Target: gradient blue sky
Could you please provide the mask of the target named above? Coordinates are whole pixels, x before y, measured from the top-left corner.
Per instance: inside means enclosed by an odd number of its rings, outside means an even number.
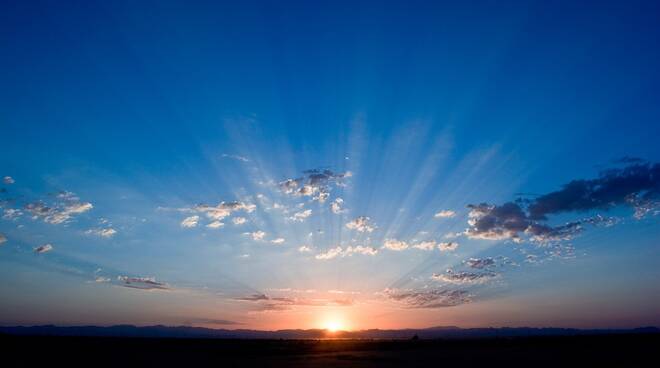
[[[312,328],[336,324],[346,328],[395,328],[440,325],[614,327],[660,325],[660,176],[660,48],[660,7],[657,2],[476,2],[459,6],[434,2],[333,2],[5,1],[0,6],[0,279],[0,324],[182,324],[230,328]]]

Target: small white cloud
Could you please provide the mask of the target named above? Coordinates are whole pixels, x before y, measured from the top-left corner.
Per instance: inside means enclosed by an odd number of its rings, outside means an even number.
[[[454,211],[450,210],[443,210],[438,212],[433,216],[436,218],[450,218],[455,217],[456,213]]]
[[[294,214],[294,215],[288,218],[291,220],[297,222],[302,222],[312,214],[312,210],[310,209],[309,209],[295,213]]]
[[[88,235],[93,235],[102,237],[109,238],[113,237],[117,232],[115,229],[111,228],[100,228],[96,229],[90,229],[84,232]]]
[[[325,252],[319,253],[314,257],[318,260],[327,260],[332,259],[338,257],[346,257],[351,256],[354,254],[366,255],[373,256],[377,254],[378,250],[372,247],[358,245],[360,246],[350,246],[343,248],[339,246],[330,249]]]
[[[247,158],[243,156],[232,154],[223,153],[222,156],[224,158],[229,158],[237,160],[243,162],[248,162],[251,161]]]
[[[395,251],[401,251],[406,249],[410,246],[407,243],[407,242],[394,239],[386,239],[384,243],[383,248]]]
[[[225,224],[221,222],[216,220],[206,225],[207,228],[216,229],[223,227]]]
[[[331,204],[330,206],[331,210],[334,214],[340,214],[346,211],[342,208],[343,202],[344,202],[342,198],[336,198]]]
[[[304,253],[308,253],[312,251],[312,248],[306,245],[303,245],[298,248],[298,250],[299,252]]]
[[[277,238],[272,240],[271,239],[271,243],[279,245],[279,244],[283,244],[285,241],[285,239],[283,238]]]
[[[23,212],[17,209],[7,208],[5,210],[4,208],[4,213],[2,218],[6,220],[14,220],[20,217],[23,213]]]
[[[365,216],[360,216],[349,222],[346,225],[347,228],[361,232],[373,232],[374,229],[375,231],[375,226],[370,223],[370,218]]]
[[[451,251],[456,250],[459,244],[456,242],[442,242],[438,244],[438,249],[441,251]]]
[[[248,220],[244,217],[236,217],[232,219],[233,224],[238,226],[239,225],[245,224],[247,221]]]
[[[50,244],[45,244],[38,247],[34,248],[34,252],[37,253],[45,253],[51,251],[53,248],[54,247]]]
[[[180,224],[182,227],[187,228],[192,228],[197,226],[199,221],[199,216],[195,215],[194,215],[184,219]]]
[[[264,231],[259,230],[254,232],[245,233],[245,235],[249,235],[253,240],[258,241],[262,241],[264,238],[266,234]]]
[[[96,276],[94,281],[97,283],[107,283],[111,281],[111,279],[106,277],[100,276]]]
[[[417,243],[412,246],[413,248],[421,250],[430,251],[436,248],[437,244],[436,242],[431,240],[432,241],[424,241]]]
[[[8,176],[5,176],[3,179],[3,183],[8,185],[16,183],[15,182],[15,181],[12,177]]]

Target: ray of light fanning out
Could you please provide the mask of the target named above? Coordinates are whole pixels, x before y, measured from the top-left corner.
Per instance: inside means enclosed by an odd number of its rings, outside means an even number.
[[[9,2],[0,5],[0,147],[0,325],[156,324],[259,329],[318,328],[330,331],[440,326],[634,327],[660,324],[660,130],[659,13],[656,3],[633,6],[620,3],[594,8],[572,3],[483,4],[478,10],[430,3],[354,5],[340,2],[278,6],[270,2],[203,3],[121,2],[77,3],[65,9],[56,3]]]

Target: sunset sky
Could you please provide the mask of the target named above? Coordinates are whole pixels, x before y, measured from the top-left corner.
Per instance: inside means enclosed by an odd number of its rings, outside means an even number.
[[[598,7],[573,1],[478,2],[465,7],[434,2],[273,1],[199,2],[143,1],[4,1],[0,11],[0,325],[60,325],[165,324],[237,329],[334,328],[350,329],[461,326],[639,327],[660,323],[660,2],[598,2]]]

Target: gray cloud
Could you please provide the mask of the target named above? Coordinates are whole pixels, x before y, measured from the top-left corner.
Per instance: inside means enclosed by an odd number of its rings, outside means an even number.
[[[168,285],[164,283],[156,281],[154,277],[136,277],[122,276],[118,276],[117,279],[120,283],[120,286],[137,289],[146,290],[168,290],[170,289]]]
[[[463,290],[436,289],[410,290],[388,289],[384,290],[382,294],[389,299],[410,308],[439,308],[450,307],[468,303],[471,301],[471,297],[467,291]]]
[[[351,172],[337,173],[327,169],[314,169],[304,171],[302,177],[285,180],[279,183],[279,188],[283,193],[294,196],[307,196],[322,203],[329,197],[332,186],[342,186],[344,179],[352,176]]]
[[[447,283],[458,284],[482,284],[493,280],[494,279],[499,277],[499,274],[492,272],[472,272],[464,271],[456,272],[450,269],[444,273],[440,274],[434,274],[430,277],[434,280],[443,282]]]
[[[496,262],[493,258],[487,257],[489,258],[471,258],[463,262],[468,266],[468,267],[476,269],[482,269],[490,267],[495,266]]]
[[[34,252],[39,254],[48,252],[52,250],[53,250],[54,247],[50,244],[44,244],[35,248],[34,247]]]
[[[25,210],[31,214],[34,219],[42,219],[44,222],[52,224],[59,224],[69,222],[74,215],[83,213],[92,209],[93,205],[88,202],[82,202],[74,193],[68,192],[61,192],[56,195],[54,204],[50,206],[40,201],[29,203],[25,206]]]

